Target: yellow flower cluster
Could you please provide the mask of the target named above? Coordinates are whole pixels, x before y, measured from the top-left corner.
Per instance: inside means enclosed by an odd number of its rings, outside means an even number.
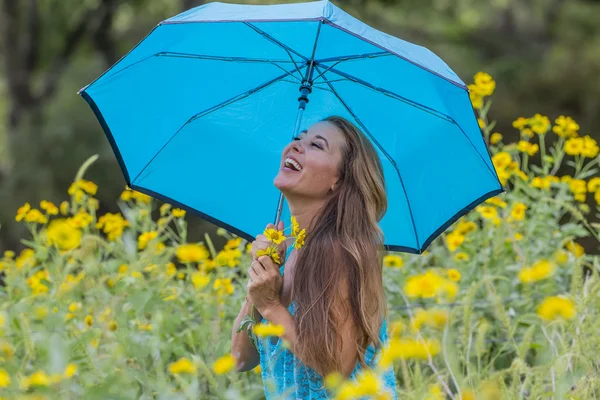
[[[568,138],[573,137],[578,137],[579,126],[571,117],[565,116],[560,115],[555,121],[556,125],[552,128],[553,132],[557,134],[560,137],[564,137]]]
[[[168,365],[168,371],[172,374],[176,375],[183,374],[195,374],[197,370],[196,365],[188,359],[183,357]]]
[[[474,77],[474,83],[468,85],[470,99],[472,103],[473,107],[479,109],[483,107],[483,99],[488,96],[492,95],[495,89],[496,84],[490,75],[484,72],[478,72]]]
[[[523,283],[533,283],[545,279],[549,277],[555,272],[557,265],[548,260],[538,260],[533,266],[529,267],[525,267],[520,270],[518,276],[519,280]]]
[[[436,339],[425,339],[421,340],[410,338],[391,338],[382,350],[378,365],[383,369],[387,368],[393,364],[396,359],[409,359],[428,360],[429,356],[434,357],[441,351],[441,345]]]
[[[31,387],[45,387],[57,384],[58,383],[65,379],[69,379],[73,377],[77,371],[77,368],[75,364],[68,364],[65,370],[62,374],[56,374],[48,375],[43,371],[37,371],[32,374],[28,376],[23,377],[20,381],[20,386],[22,390],[27,390]]]
[[[125,190],[121,193],[120,198],[121,200],[126,201],[134,200],[139,204],[150,204],[152,197],[144,194],[140,192],[133,190],[130,188],[126,186]]]
[[[548,117],[540,114],[535,114],[533,117],[529,118],[520,117],[513,122],[513,127],[520,130],[521,136],[528,138],[533,136],[533,133],[540,135],[547,133],[551,127],[551,123]]]
[[[435,309],[427,310],[421,309],[417,309],[411,321],[411,328],[415,331],[419,331],[423,325],[429,327],[436,329],[443,329],[448,322],[449,318],[449,313],[447,310]]]
[[[561,318],[567,320],[573,319],[576,314],[575,306],[573,302],[566,298],[555,296],[544,299],[545,300],[537,307],[537,314],[543,319],[547,321],[555,320]]]
[[[519,165],[517,161],[513,161],[511,155],[507,152],[497,152],[492,158],[492,161],[494,166],[502,185],[505,185],[510,177],[513,175],[519,176],[523,180],[528,182],[529,178],[524,172],[519,169]]]
[[[66,251],[78,248],[81,244],[82,234],[81,230],[76,228],[65,219],[55,219],[50,222],[46,232],[47,240],[47,244],[55,247],[63,251]]]
[[[235,358],[230,354],[225,355],[219,358],[214,362],[212,367],[214,372],[219,375],[225,374],[232,370],[235,366]]]
[[[572,156],[577,156],[581,155],[587,158],[593,158],[597,156],[600,149],[595,140],[589,136],[579,137],[572,138],[566,141],[564,145],[564,149],[566,153]]]
[[[121,214],[106,213],[106,214],[100,217],[96,225],[96,229],[102,229],[105,234],[106,234],[109,241],[115,241],[121,237],[125,228],[129,226],[129,222],[123,218]]]
[[[528,155],[532,156],[536,154],[539,150],[539,146],[538,144],[534,144],[527,141],[522,140],[518,142],[518,144],[517,149],[521,152],[527,153]]]
[[[452,300],[456,297],[459,289],[456,283],[447,279],[431,270],[428,270],[427,272],[409,277],[404,286],[404,291],[407,296],[413,298],[432,298],[437,297],[438,299],[445,298]]]
[[[198,263],[209,258],[210,254],[204,245],[192,244],[184,244],[177,247],[176,251],[176,255],[179,261],[183,263],[190,263],[194,262]]]
[[[324,384],[330,390],[335,393],[334,400],[340,400],[362,399],[365,398],[376,400],[387,400],[393,398],[388,388],[386,388],[380,376],[372,370],[362,370],[356,374],[356,380],[350,380],[344,381],[340,373],[330,373],[325,377]]]
[[[402,258],[402,257],[399,256],[394,254],[389,254],[383,257],[383,265],[386,267],[397,268],[401,268],[404,266],[404,262]]]

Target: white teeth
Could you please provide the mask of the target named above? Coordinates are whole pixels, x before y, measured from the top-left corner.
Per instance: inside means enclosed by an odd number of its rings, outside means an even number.
[[[297,162],[290,158],[286,158],[285,161],[286,165],[289,164],[294,167],[297,171],[300,171],[302,168]]]

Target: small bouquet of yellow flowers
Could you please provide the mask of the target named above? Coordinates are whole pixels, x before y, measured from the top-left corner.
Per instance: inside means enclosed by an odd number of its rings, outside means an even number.
[[[278,230],[274,228],[266,228],[263,234],[265,236],[269,239],[270,243],[266,249],[257,250],[256,255],[258,257],[265,255],[269,256],[276,264],[281,265],[282,261],[278,251],[278,246],[288,238],[284,234],[284,230]],[[257,347],[256,342],[256,336],[253,328],[256,323],[254,319],[254,314],[255,308],[253,304],[250,315],[245,315],[236,331],[239,332],[244,329],[248,332],[249,337],[255,348]],[[306,230],[300,228],[296,219],[293,215],[291,218],[292,228],[291,237],[295,238],[293,245],[297,250],[303,247],[306,237]]]

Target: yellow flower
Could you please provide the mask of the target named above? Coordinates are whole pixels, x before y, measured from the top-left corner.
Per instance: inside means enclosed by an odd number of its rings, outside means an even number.
[[[76,374],[77,370],[77,366],[74,364],[71,363],[67,365],[63,374],[64,377],[67,378],[71,378]]]
[[[79,180],[72,183],[68,190],[68,194],[72,196],[76,194],[79,189],[91,195],[95,195],[97,191],[97,186],[94,182],[82,179]]]
[[[27,249],[22,250],[20,254],[15,261],[15,266],[16,264],[17,269],[20,269],[27,266],[27,267],[31,267],[37,264],[37,260],[33,257],[35,256],[35,251],[29,248],[25,248]]]
[[[477,118],[477,120],[478,124],[481,129],[485,128],[486,125],[484,120],[480,118]]]
[[[497,132],[492,133],[492,136],[490,136],[490,142],[491,144],[495,144],[502,140],[502,134]]]
[[[583,136],[584,144],[584,149],[581,154],[585,157],[590,158],[594,158],[599,153],[600,149],[597,144],[596,140],[595,140],[588,135],[587,134],[584,138]]]
[[[551,123],[548,117],[539,114],[536,114],[530,119],[529,123],[532,131],[538,134],[543,134],[547,132],[551,127]]]
[[[201,288],[207,286],[210,281],[210,277],[204,273],[200,272],[194,272],[191,276],[191,280],[196,290],[198,290]]]
[[[539,151],[539,147],[537,144],[533,144],[529,142],[521,140],[518,143],[517,149],[521,152],[523,152],[528,153],[531,157]]]
[[[374,371],[368,370],[360,370],[356,375],[356,390],[355,395],[359,398],[366,396],[372,396],[381,394],[383,387],[383,383],[380,377]]]
[[[168,203],[165,203],[161,205],[159,209],[160,211],[160,215],[163,216],[168,213],[172,206]]]
[[[397,359],[415,359],[428,360],[429,356],[434,357],[440,352],[441,348],[440,343],[434,339],[426,339],[422,341],[414,339],[409,339],[391,338],[388,343],[388,345],[383,348],[379,364],[384,369],[389,367]]]
[[[235,358],[230,354],[221,357],[217,359],[214,363],[212,367],[214,372],[219,375],[225,374],[234,368],[235,364]]]
[[[141,250],[145,249],[150,241],[154,239],[158,236],[158,232],[154,231],[149,231],[151,232],[145,232],[140,235],[138,239],[138,248]]]
[[[181,218],[185,216],[186,215],[186,211],[178,208],[176,208],[172,210],[172,213],[175,218]]]
[[[48,222],[48,218],[37,209],[31,209],[25,216],[25,221],[28,222],[32,222],[42,224],[44,224]]]
[[[344,378],[342,374],[339,372],[333,372],[326,375],[324,380],[323,381],[324,386],[328,389],[332,391],[333,391],[337,388],[344,382]]]
[[[138,271],[133,271],[131,274],[132,277],[135,278],[141,278],[144,276]]]
[[[264,323],[258,323],[253,326],[253,331],[258,337],[277,336],[281,337],[284,333],[284,329],[283,325],[274,325],[270,323],[262,324]]]
[[[292,236],[297,236],[299,232],[300,231],[298,221],[297,223],[296,217],[292,215],[291,217],[292,229]]]
[[[544,190],[549,189],[551,186],[551,182],[550,180],[539,177],[534,177],[530,183],[531,187],[538,188]]]
[[[523,203],[518,202],[514,204],[511,211],[511,218],[514,220],[519,220],[519,221],[523,220],[525,216],[525,212],[528,207]]]
[[[594,197],[594,198],[597,204],[600,205],[600,189],[599,189],[595,192]]]
[[[127,201],[131,200],[132,196],[132,192],[133,192],[130,188],[126,187],[124,191],[121,193],[120,198],[121,200],[126,201]]]
[[[80,210],[79,212],[72,217],[71,217],[65,220],[69,223],[69,224],[75,228],[84,228],[90,225],[90,224],[93,220],[93,218],[90,214],[83,210]]]
[[[50,215],[57,215],[59,211],[57,207],[51,202],[44,200],[43,199],[40,203],[40,208],[44,210]]]
[[[569,258],[568,253],[563,250],[559,249],[555,252],[554,256],[554,260],[559,264],[565,264],[567,263]]]
[[[85,324],[89,327],[91,327],[93,323],[93,317],[91,315],[87,315],[84,320]]]
[[[133,190],[131,195],[138,203],[145,204],[150,204],[152,197],[137,191]]]
[[[0,388],[5,388],[9,386],[11,382],[11,379],[7,372],[3,369],[0,369]]]
[[[230,250],[237,250],[240,246],[242,242],[242,238],[238,237],[236,238],[229,239],[224,247],[225,249]]]
[[[448,249],[452,252],[454,252],[464,241],[465,237],[459,233],[454,232],[450,232],[446,237],[446,242]]]
[[[573,254],[578,258],[584,255],[585,251],[583,247],[579,244],[572,241],[570,241],[566,243],[565,247]]]
[[[449,269],[447,272],[450,280],[456,282],[460,281],[461,277],[461,275],[459,271],[455,269]]]
[[[476,211],[480,213],[483,218],[490,220],[498,217],[498,213],[496,208],[491,206],[484,206],[480,205],[475,208]]]
[[[587,182],[587,188],[588,192],[593,193],[600,189],[600,177],[594,177]]]
[[[400,320],[394,320],[390,325],[390,335],[393,337],[399,337],[406,328],[406,325]]]
[[[567,117],[560,115],[555,121],[555,125],[552,129],[554,133],[561,137],[576,137],[578,134],[579,126],[571,117]]]
[[[43,371],[38,371],[27,377],[23,378],[20,383],[23,390],[28,390],[30,386],[48,386],[51,384],[51,380],[49,376]]]
[[[183,263],[199,262],[208,258],[210,255],[207,249],[203,245],[191,244],[185,244],[177,247],[176,254],[177,257],[180,262]]]
[[[267,237],[268,241],[269,240],[276,244],[279,244],[286,239],[282,231],[274,229],[275,228],[266,228],[263,234]]]
[[[428,393],[424,400],[445,400],[446,398],[445,394],[443,392],[440,384],[438,383],[437,383],[430,386]]]
[[[256,251],[256,254],[257,258],[258,258],[264,255],[271,257],[273,261],[277,264],[281,264],[281,262],[279,254],[276,249],[272,248],[274,247],[270,247],[266,249],[260,249]]]
[[[506,168],[512,163],[512,159],[510,154],[506,152],[498,152],[492,157],[492,161],[494,166],[496,170],[501,170]]]
[[[518,276],[519,280],[524,283],[533,283],[547,278],[553,274],[556,269],[556,265],[548,260],[540,260],[530,267],[525,267],[520,270]]]
[[[566,298],[555,296],[546,298],[538,307],[537,314],[543,319],[549,321],[561,318],[568,320],[573,319],[576,313],[574,303],[570,300]]]
[[[429,310],[418,309],[415,313],[411,322],[411,326],[413,331],[419,331],[423,325],[426,326],[437,329],[443,329],[448,322],[449,316],[449,312],[446,310],[435,309]]]
[[[564,147],[565,152],[570,155],[575,156],[579,155],[583,152],[585,148],[584,146],[584,142],[583,138],[571,138],[565,142]]]
[[[234,288],[231,282],[232,278],[219,278],[217,279],[216,279],[213,285],[213,289],[218,290],[218,295],[232,294],[234,290]]]
[[[152,324],[148,323],[140,323],[138,320],[136,323],[139,329],[142,330],[151,331],[152,329]]]
[[[81,302],[74,302],[70,304],[68,308],[69,312],[75,312],[81,309],[82,307]]]
[[[519,241],[523,240],[524,236],[521,233],[517,232],[516,234],[515,232],[514,239],[515,241]]]
[[[115,331],[117,328],[118,327],[116,322],[113,320],[114,321],[110,321],[108,327],[110,331]]]
[[[304,244],[306,236],[306,230],[304,229],[302,229],[298,234],[295,241],[294,246],[295,248],[299,249],[304,246]]]
[[[485,199],[485,203],[492,204],[497,206],[501,208],[505,208],[507,205],[507,203],[499,198],[497,197],[493,197],[486,200]]]
[[[493,93],[496,86],[496,83],[488,73],[482,72],[481,71],[474,75],[474,81],[480,95],[485,96],[491,96]]]
[[[471,90],[476,85],[470,84],[468,86],[470,90],[469,92],[469,96],[471,101],[474,108],[479,109],[483,107],[483,97],[480,95],[475,91]]]
[[[169,364],[168,369],[170,373],[175,375],[180,374],[195,374],[197,370],[196,365],[188,359],[183,357],[175,362]]]
[[[454,232],[461,235],[466,235],[476,230],[477,226],[474,222],[470,221],[466,221],[460,220],[456,226],[456,227],[453,232]]]
[[[82,231],[74,227],[65,219],[54,219],[49,225],[46,232],[48,243],[63,251],[77,248],[81,245]]]
[[[459,252],[454,255],[454,260],[459,261],[468,261],[469,259],[469,255],[464,252]]]
[[[436,296],[445,296],[452,300],[458,291],[458,286],[453,282],[447,280],[432,271],[427,271],[427,272],[409,277],[404,286],[404,291],[408,297],[432,298]]]
[[[121,214],[117,214],[107,213],[99,218],[95,228],[102,229],[107,236],[109,241],[115,241],[122,236],[125,227],[129,226],[129,222],[123,218]]]
[[[520,130],[524,129],[529,123],[529,119],[522,117],[520,117],[512,123],[513,127]]]
[[[529,128],[524,128],[524,129],[520,131],[520,133],[521,137],[526,138],[532,138],[534,135],[533,131]]]
[[[389,254],[389,255],[384,256],[383,260],[384,266],[389,267],[402,268],[404,264],[403,260],[400,256],[396,255]]]

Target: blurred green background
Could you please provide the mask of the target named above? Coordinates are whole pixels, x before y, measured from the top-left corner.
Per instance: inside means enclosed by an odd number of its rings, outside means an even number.
[[[44,199],[59,203],[68,197],[66,192],[81,164],[96,152],[100,157],[84,177],[99,184],[100,214],[117,211],[116,200],[124,188],[125,182],[108,142],[88,105],[75,93],[112,65],[162,20],[202,3],[195,0],[0,0],[0,251],[7,249],[20,250],[24,228],[14,220],[16,209],[26,201],[35,206]],[[597,139],[600,120],[600,0],[354,0],[333,2],[347,12],[382,31],[429,48],[445,60],[466,83],[472,82],[473,75],[480,70],[490,73],[497,82],[490,118],[499,121],[494,130],[503,134],[507,142],[518,140],[518,134],[511,122],[520,116],[529,117],[539,112],[553,120],[560,115],[569,115],[579,123],[581,136],[588,134]],[[190,216],[190,238],[216,228],[210,224]],[[588,253],[597,250],[586,245]],[[202,176],[197,181],[189,184],[201,184]]]

